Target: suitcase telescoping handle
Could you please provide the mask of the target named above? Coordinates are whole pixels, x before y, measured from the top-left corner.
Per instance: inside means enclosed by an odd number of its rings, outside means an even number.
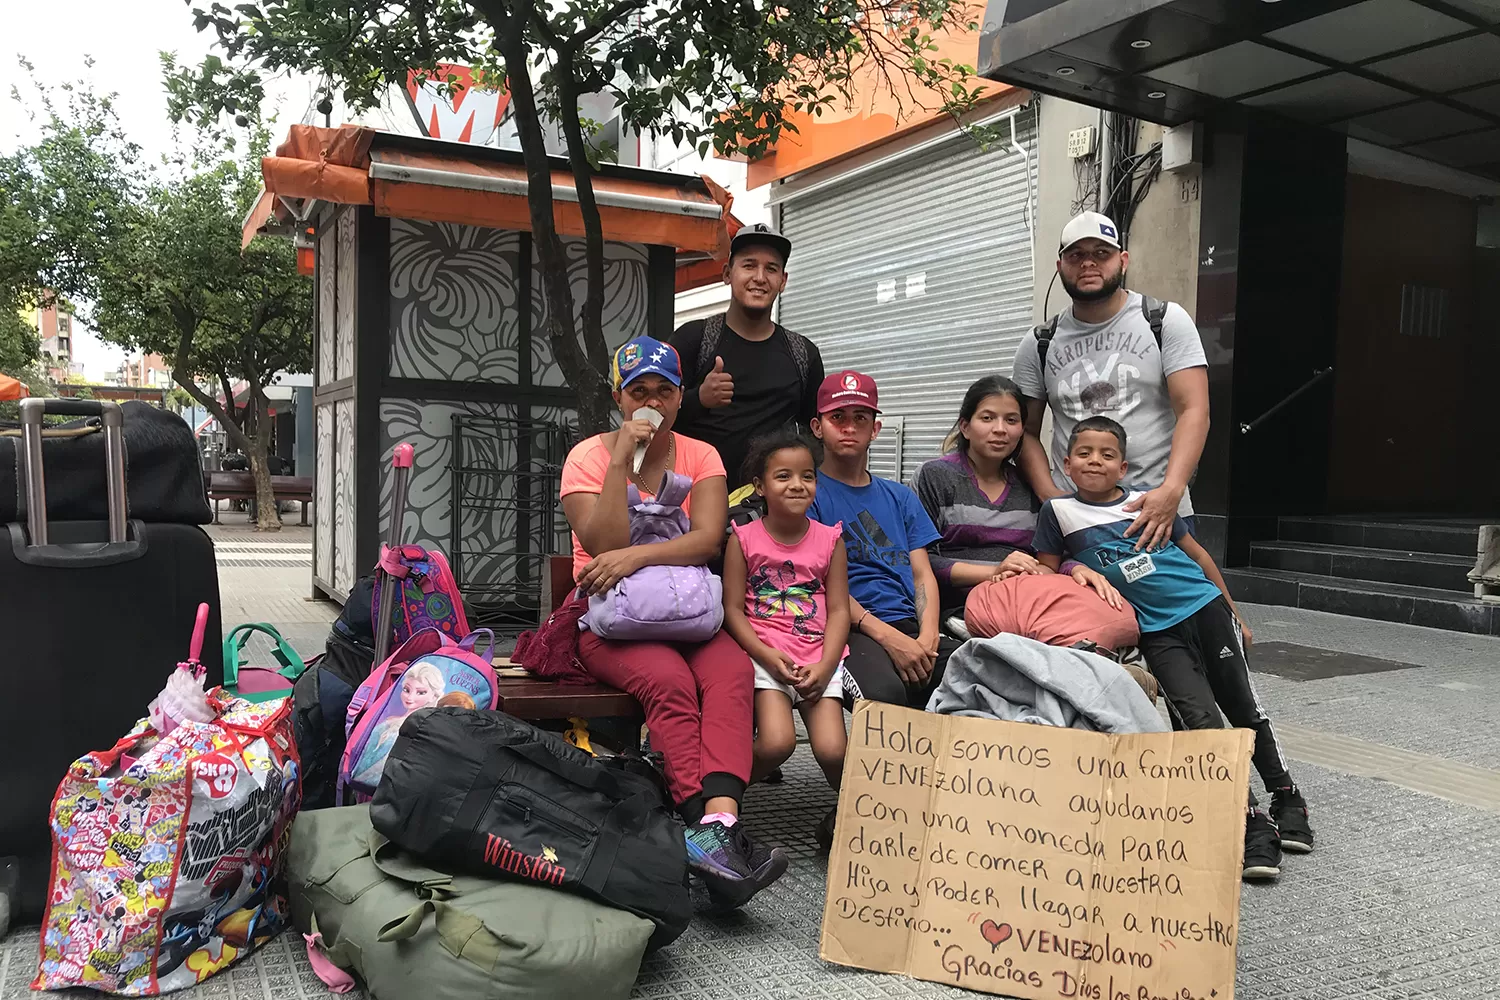
[[[48,414],[101,417],[105,438],[106,478],[108,496],[108,538],[111,543],[123,543],[126,539],[126,506],[125,461],[123,441],[123,412],[117,402],[58,398],[27,398],[20,403],[25,458],[29,536],[32,547],[48,545],[48,527],[42,441],[42,416]]]
[[[391,517],[385,542],[386,546],[393,549],[401,544],[402,527],[406,509],[410,472],[415,458],[412,444],[402,442],[395,447],[392,462],[392,496]],[[383,575],[379,605],[375,627],[375,656],[374,663],[378,666],[384,663],[390,651],[396,589],[403,585],[377,566],[376,572]]]

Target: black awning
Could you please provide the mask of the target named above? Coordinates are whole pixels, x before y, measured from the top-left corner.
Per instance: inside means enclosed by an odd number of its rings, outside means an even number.
[[[1214,118],[1243,108],[1271,112],[1488,176],[1500,178],[1500,0],[1011,0],[990,0],[982,25],[978,67],[984,76],[1167,125]]]

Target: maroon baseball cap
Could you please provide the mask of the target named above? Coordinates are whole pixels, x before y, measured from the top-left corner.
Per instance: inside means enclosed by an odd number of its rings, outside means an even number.
[[[879,414],[877,385],[871,376],[850,370],[845,370],[827,376],[820,385],[817,396],[817,413],[821,414],[849,406],[867,407]]]

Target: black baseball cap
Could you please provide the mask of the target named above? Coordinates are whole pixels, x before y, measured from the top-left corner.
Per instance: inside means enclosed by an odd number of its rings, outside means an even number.
[[[773,248],[781,254],[784,262],[789,258],[791,251],[791,241],[766,224],[758,223],[753,225],[742,227],[731,240],[730,257],[753,245],[761,245]]]

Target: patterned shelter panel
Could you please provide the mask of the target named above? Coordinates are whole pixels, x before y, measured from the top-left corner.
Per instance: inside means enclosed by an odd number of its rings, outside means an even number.
[[[326,403],[316,406],[316,451],[317,457],[315,495],[320,501],[314,504],[315,525],[314,576],[331,584],[333,577],[334,511],[337,504],[326,499],[334,497],[334,470],[335,452],[334,448],[335,404]]]
[[[336,285],[337,255],[336,228],[330,227],[321,231],[318,237],[317,293],[318,297],[317,326],[317,371],[319,384],[336,381],[334,356],[337,303]]]
[[[633,337],[648,334],[649,267],[647,247],[635,244],[606,243],[604,268],[605,288],[602,323],[606,343],[611,350]],[[536,385],[563,386],[566,380],[556,359],[548,333],[549,313],[539,265],[533,253],[532,307],[533,381]],[[587,269],[584,257],[584,241],[576,238],[563,238],[567,255],[575,316],[581,316],[587,290]]]
[[[485,381],[514,384],[518,381],[519,317],[517,306],[520,234],[513,232],[443,223],[392,219],[390,253],[391,347],[389,370],[393,377],[464,381]]]
[[[356,450],[353,398],[336,402],[334,454],[334,489],[335,505],[333,531],[334,542],[332,583],[337,590],[348,592],[359,574],[356,570],[354,532],[356,512],[356,493],[357,479],[355,466]]]
[[[358,255],[356,245],[356,220],[354,212],[347,210],[340,215],[337,225],[337,240],[338,248],[336,277],[337,295],[337,312],[334,367],[337,379],[353,377],[354,363],[356,276]]]
[[[541,568],[549,554],[567,551],[566,528],[557,494],[561,463],[571,439],[572,410],[535,407],[531,420],[520,420],[516,407],[492,403],[385,399],[381,400],[381,465],[380,520],[382,536],[391,517],[392,489],[390,462],[396,443],[412,443],[415,454],[402,530],[402,541],[437,548],[447,555],[471,613],[471,625],[505,626],[499,619],[485,620],[484,606],[514,608],[518,601],[532,601],[538,591]]]

